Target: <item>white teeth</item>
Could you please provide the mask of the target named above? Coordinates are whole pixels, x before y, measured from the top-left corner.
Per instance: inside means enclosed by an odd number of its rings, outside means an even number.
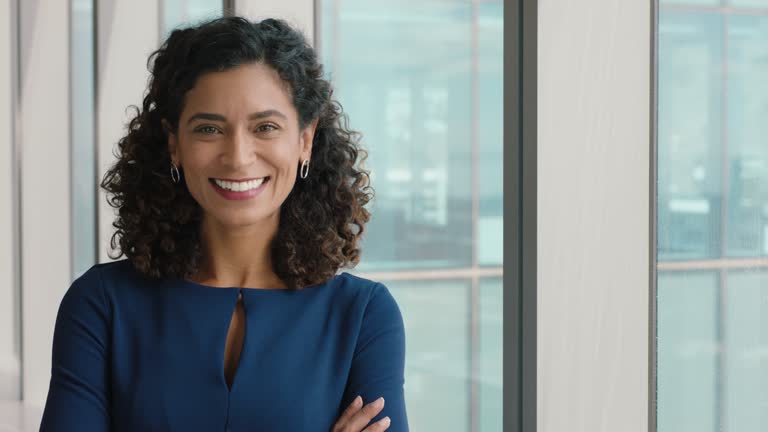
[[[235,182],[223,181],[218,179],[214,179],[214,182],[221,188],[233,191],[240,192],[247,191],[259,187],[264,181],[267,178],[265,177],[259,179],[247,181]]]

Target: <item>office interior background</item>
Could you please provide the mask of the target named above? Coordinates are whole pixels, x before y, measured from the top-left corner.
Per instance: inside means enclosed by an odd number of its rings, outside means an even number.
[[[96,184],[111,160],[111,149],[123,130],[127,105],[138,104],[146,83],[146,56],[176,27],[233,11],[255,18],[279,14],[300,27],[313,40],[354,129],[362,131],[377,194],[361,264],[353,271],[386,282],[403,310],[408,339],[405,388],[412,431],[500,431],[502,422],[502,180],[503,11],[502,0],[388,0],[247,1],[173,0],[7,0],[0,3],[0,210],[0,406],[11,427],[34,431],[48,385],[53,324],[57,305],[70,282],[94,263],[105,261],[112,214]],[[655,430],[666,432],[748,432],[768,429],[768,331],[763,323],[768,315],[768,149],[768,0],[658,1],[657,78],[656,192],[656,320],[646,324],[656,328],[655,393],[643,397],[655,410]],[[587,0],[580,6],[562,6],[564,17],[574,7],[602,9],[602,15],[590,12],[597,33],[626,18],[615,1]],[[556,368],[566,375],[578,375],[581,359],[540,357],[546,371]],[[595,407],[579,416],[571,431],[606,418]],[[564,168],[553,180],[560,191],[573,179]],[[596,347],[590,362],[615,364],[617,360],[601,358]],[[576,221],[588,214],[577,208],[563,216]],[[543,420],[541,430],[557,430],[557,420]],[[541,2],[542,16],[552,13],[554,2]],[[544,257],[563,253],[539,246]],[[546,338],[546,313],[538,324]],[[541,390],[540,403],[553,397]],[[578,69],[564,72],[582,78]]]
[[[110,1],[74,0],[3,1],[0,101],[3,139],[0,237],[3,246],[0,292],[0,400],[24,400],[21,418],[26,430],[35,430],[50,379],[50,346],[57,305],[70,283],[94,264],[106,261],[113,214],[97,184],[113,159],[112,149],[124,130],[128,106],[140,104],[148,74],[145,61],[172,29],[230,13],[242,14],[256,20],[269,16],[283,17],[303,31],[317,49],[353,129],[361,131],[376,198],[368,208],[374,214],[362,243],[363,261],[354,269],[341,269],[385,282],[404,314],[407,336],[406,394],[411,430],[501,431],[502,293],[502,1],[363,1],[223,2],[219,0]],[[44,219],[57,226],[54,236],[31,232],[40,220],[30,216],[33,200],[50,200],[57,208]],[[60,167],[53,173],[41,174],[40,187],[21,182],[22,175],[44,169],[39,157]],[[47,258],[24,251],[37,234],[55,253]],[[26,307],[42,294],[48,297],[42,310]]]

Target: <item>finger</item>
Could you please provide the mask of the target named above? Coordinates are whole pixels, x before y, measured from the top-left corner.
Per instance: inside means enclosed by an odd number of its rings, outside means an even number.
[[[388,430],[390,423],[390,417],[385,417],[380,420],[372,425],[364,429],[362,432],[382,432]]]
[[[353,415],[361,409],[362,405],[362,398],[358,395],[350,404],[345,410],[342,414],[337,421],[337,424],[343,425],[350,420]]]
[[[366,427],[375,416],[383,409],[385,401],[383,397],[380,398],[366,405],[360,410],[353,415],[347,426],[353,431],[359,431]]]

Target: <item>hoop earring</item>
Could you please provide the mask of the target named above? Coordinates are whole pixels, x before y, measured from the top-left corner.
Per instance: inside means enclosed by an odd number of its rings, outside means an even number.
[[[171,175],[172,181],[177,184],[180,180],[180,174],[178,169],[175,164],[171,161],[171,167],[170,172],[171,170]]]
[[[307,159],[302,162],[301,169],[300,178],[305,179],[307,177],[309,169],[309,159]]]

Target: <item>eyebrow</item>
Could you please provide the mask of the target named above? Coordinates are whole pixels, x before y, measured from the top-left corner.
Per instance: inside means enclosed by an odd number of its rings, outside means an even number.
[[[188,124],[198,119],[215,121],[226,122],[226,117],[222,115],[213,113],[200,112],[195,114],[190,117],[187,123]],[[272,109],[253,113],[248,116],[248,120],[253,120],[265,118],[272,116],[280,117],[287,120],[287,116],[279,111],[277,110]]]

